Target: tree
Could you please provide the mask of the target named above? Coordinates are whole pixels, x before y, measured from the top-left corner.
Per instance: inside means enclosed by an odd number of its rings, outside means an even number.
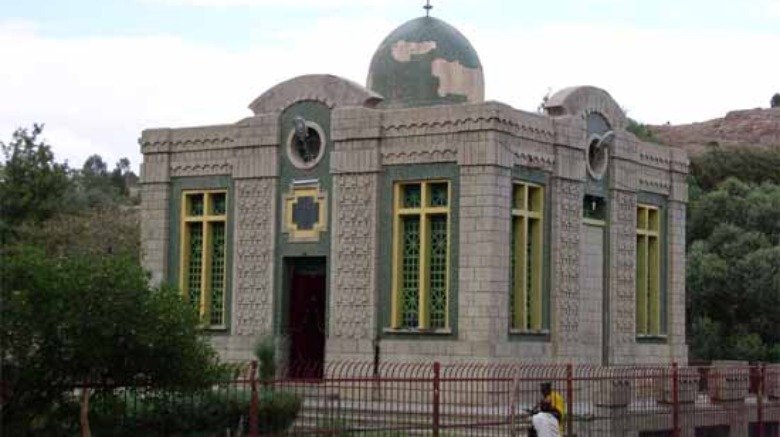
[[[771,99],[770,104],[771,108],[775,108],[780,107],[780,93],[775,93]]]
[[[109,173],[108,166],[100,155],[94,154],[85,161],[81,170],[75,178],[75,183],[77,190],[73,204],[84,206],[80,209],[112,208],[129,202],[125,179],[130,173],[130,163],[127,158],[123,158],[118,161],[114,170]]]
[[[730,178],[717,185],[716,189],[692,196],[689,208],[689,244],[686,289],[691,352],[696,358],[717,359],[780,360],[777,353],[780,349],[780,186],[767,182],[759,185]]]
[[[148,286],[148,277],[136,261],[122,257],[99,257],[87,255],[75,255],[68,257],[48,257],[40,248],[17,246],[5,250],[0,276],[2,304],[0,316],[0,344],[5,403],[0,411],[4,431],[14,429],[14,435],[24,434],[25,429],[43,434],[50,417],[65,400],[72,385],[87,381],[93,384],[132,385],[138,383],[197,388],[209,383],[217,362],[215,353],[200,333],[198,313],[171,288],[153,289]]]
[[[9,143],[0,142],[5,161],[2,167],[2,180],[0,180],[0,231],[9,229],[27,220],[38,222],[50,217],[63,208],[65,194],[71,187],[68,165],[56,163],[49,145],[39,138],[43,130],[43,125],[35,124],[31,130],[20,128],[15,131]]]
[[[42,248],[48,256],[65,256],[75,254],[101,256],[112,254],[129,257],[138,260],[140,252],[140,241],[139,212],[137,208],[122,205],[110,208],[85,209],[71,213],[60,213],[49,219],[37,224],[24,223],[17,227],[16,233],[19,240]]]
[[[730,177],[734,177],[746,182],[758,183],[769,182],[780,185],[780,149],[768,149],[756,147],[746,147],[744,148],[715,148],[701,155],[691,157],[691,175],[700,187],[706,190],[713,190],[717,185]]]
[[[658,140],[655,136],[651,129],[646,125],[639,122],[629,117],[627,120],[627,125],[625,129],[637,136],[637,138],[643,141],[652,142],[658,142]]]

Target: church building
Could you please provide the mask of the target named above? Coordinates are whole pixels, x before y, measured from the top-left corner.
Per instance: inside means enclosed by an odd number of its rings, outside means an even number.
[[[590,363],[600,365],[685,362],[685,226],[688,160],[683,150],[640,141],[626,130],[627,117],[607,91],[589,85],[563,89],[549,97],[540,113],[519,110],[498,101],[485,101],[483,69],[477,52],[460,32],[438,18],[423,16],[401,25],[381,42],[371,61],[365,86],[334,75],[313,74],[293,78],[273,86],[249,104],[252,115],[233,123],[195,127],[146,129],[142,134],[142,259],[154,282],[174,283],[201,314],[204,328],[224,360],[248,360],[257,337],[270,334],[278,338],[280,356],[290,367],[344,360],[457,360]]]

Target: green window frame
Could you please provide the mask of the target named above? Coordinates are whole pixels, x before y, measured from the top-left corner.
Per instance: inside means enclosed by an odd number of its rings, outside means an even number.
[[[226,329],[227,268],[228,248],[228,196],[226,190],[182,190],[180,214],[179,287],[184,296],[198,311],[204,325],[211,329]]]
[[[394,184],[393,201],[393,217],[391,325],[392,329],[411,330],[449,330],[451,227],[451,185],[449,180],[434,180],[398,182]]]
[[[661,263],[662,253],[661,229],[662,211],[658,206],[642,204],[637,204],[636,260],[636,333],[638,337],[658,337],[664,335],[662,319],[662,267]]]
[[[544,219],[545,197],[544,186],[527,182],[515,181],[512,186],[511,210],[510,279],[509,311],[510,327],[511,332],[532,333],[545,332],[544,317],[544,250],[545,226]]]

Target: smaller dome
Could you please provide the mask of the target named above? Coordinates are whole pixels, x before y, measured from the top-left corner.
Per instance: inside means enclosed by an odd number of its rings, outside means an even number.
[[[390,33],[379,46],[372,59],[367,80],[367,88],[380,94],[385,99],[379,106],[394,107],[407,107],[474,102],[482,102],[484,98],[484,79],[482,67],[477,53],[469,42],[458,30],[441,20],[431,17],[420,17],[407,22]]]

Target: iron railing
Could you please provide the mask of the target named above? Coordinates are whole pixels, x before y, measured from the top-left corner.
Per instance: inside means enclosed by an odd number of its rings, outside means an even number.
[[[175,420],[166,422],[165,414],[177,415],[185,421],[191,415],[198,417],[213,435],[345,435],[400,436],[407,435],[485,435],[518,436],[529,435],[531,428],[530,410],[541,400],[540,383],[548,382],[565,399],[566,411],[560,422],[564,436],[739,436],[780,437],[780,365],[650,366],[598,366],[563,364],[533,365],[517,363],[371,362],[332,362],[305,369],[284,369],[272,380],[259,380],[256,376],[257,363],[252,362],[234,379],[197,392],[179,393],[172,388],[136,387],[110,388],[110,393],[124,396],[119,420],[129,429],[143,425],[145,435],[176,433]],[[156,396],[160,398],[159,415],[140,424],[135,423]],[[99,404],[104,397],[93,395],[90,412],[108,408]],[[212,408],[216,417],[212,424],[199,408]],[[232,409],[224,411],[214,405],[230,404]],[[75,400],[83,387],[73,389]],[[163,429],[150,429],[157,422]],[[100,387],[88,387],[98,394]]]

